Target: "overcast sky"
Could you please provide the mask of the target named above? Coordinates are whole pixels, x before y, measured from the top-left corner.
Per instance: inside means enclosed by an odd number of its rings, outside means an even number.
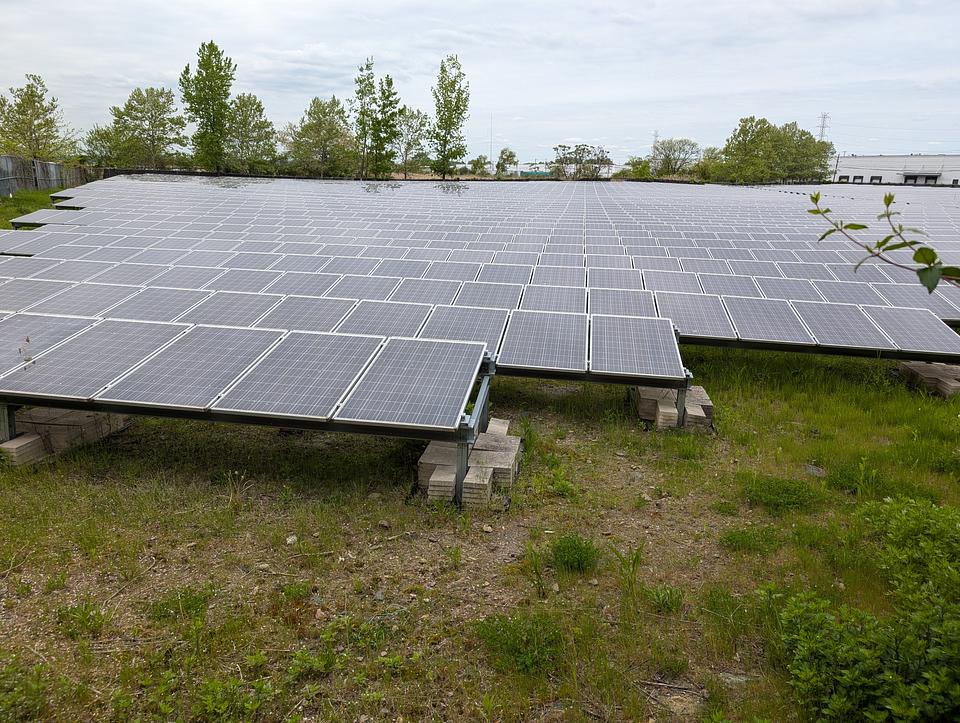
[[[470,83],[471,99],[467,135],[470,156],[489,152],[492,116],[494,152],[508,144],[525,161],[551,157],[553,144],[584,142],[604,145],[617,161],[648,152],[654,130],[662,137],[689,136],[704,145],[721,145],[741,116],[754,114],[778,123],[794,120],[816,132],[820,112],[830,113],[829,137],[843,153],[960,153],[960,3],[953,0],[665,0],[505,1],[274,0],[254,3],[235,0],[94,0],[52,5],[31,0],[0,0],[4,31],[0,51],[0,87],[22,84],[24,73],[42,74],[72,125],[83,130],[108,119],[108,106],[121,103],[135,86],[160,85],[176,88],[177,77],[203,40],[214,39],[238,65],[234,90],[259,94],[277,126],[298,118],[312,96],[350,96],[357,65],[372,54],[378,73],[392,74],[404,102],[431,111],[430,89],[442,55],[457,53]]]

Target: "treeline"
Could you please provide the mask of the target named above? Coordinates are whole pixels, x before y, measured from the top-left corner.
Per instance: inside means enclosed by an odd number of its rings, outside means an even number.
[[[258,96],[248,93],[232,94],[237,65],[212,41],[200,45],[194,67],[187,63],[179,78],[179,98],[170,88],[135,88],[122,106],[110,107],[110,122],[80,135],[65,123],[57,99],[50,96],[42,78],[28,74],[25,86],[10,89],[9,97],[0,95],[0,152],[47,160],[85,160],[98,166],[145,169],[189,169],[250,174],[284,174],[329,177],[382,178],[428,171],[444,177],[459,172],[487,173],[488,160],[482,156],[463,166],[467,151],[463,128],[469,114],[469,85],[456,55],[443,58],[432,93],[434,101],[433,115],[401,103],[391,75],[376,76],[372,57],[360,65],[353,96],[347,99],[313,97],[299,120],[276,129]],[[517,159],[510,149],[503,150],[495,168],[503,174]]]
[[[616,173],[615,177],[642,180],[657,178],[691,179],[709,182],[755,183],[819,181],[829,176],[829,160],[835,154],[832,143],[819,140],[793,122],[778,126],[763,118],[750,117],[740,118],[739,124],[722,148],[712,147],[701,148],[695,141],[685,138],[669,138],[656,140],[648,157],[632,157],[627,161],[626,168]]]

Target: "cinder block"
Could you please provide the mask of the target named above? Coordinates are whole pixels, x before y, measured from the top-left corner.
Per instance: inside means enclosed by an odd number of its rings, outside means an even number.
[[[948,398],[960,392],[960,365],[924,362],[913,362],[907,361],[900,364],[901,372],[909,382],[925,389],[929,392],[944,398]]]
[[[456,473],[455,466],[441,465],[437,465],[434,470],[429,480],[427,491],[428,500],[433,501],[442,501],[449,502],[453,500],[455,489],[455,481]]]
[[[38,461],[49,455],[40,436],[34,432],[20,435],[0,444],[0,456],[9,464],[15,466]]]
[[[676,428],[678,418],[677,405],[677,390],[646,387],[631,388],[630,395],[638,415],[641,419],[652,424],[658,428]],[[713,421],[713,405],[706,392],[701,386],[695,386],[688,389],[685,399],[685,416],[683,428],[691,430],[711,430]]]
[[[496,418],[489,418],[486,433],[494,435],[507,435],[509,430],[509,420],[507,420]]]
[[[16,428],[21,432],[38,434],[47,452],[56,453],[73,447],[98,441],[114,433],[127,428],[130,424],[130,416],[118,414],[37,407],[17,411]]]

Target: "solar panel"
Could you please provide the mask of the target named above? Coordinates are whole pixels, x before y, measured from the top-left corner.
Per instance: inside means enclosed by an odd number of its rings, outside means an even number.
[[[436,306],[419,333],[419,337],[448,340],[481,342],[486,344],[487,350],[492,354],[496,354],[510,313],[504,309],[489,309],[468,307]]]
[[[280,338],[281,332],[257,329],[245,329],[209,326],[196,326],[174,342],[98,395],[98,400],[122,403],[134,403],[183,408],[206,409],[215,401],[218,395],[265,351]]]
[[[755,261],[731,260],[727,262],[733,273],[741,275],[772,277],[779,277],[783,276],[779,268],[776,263],[767,261]]]
[[[237,253],[230,261],[230,268],[236,269],[265,270],[280,260],[281,255],[272,253],[246,252],[244,253]],[[268,244],[269,247],[274,244]]]
[[[596,373],[666,379],[682,381],[686,378],[671,320],[666,319],[596,315],[591,318],[590,371]]]
[[[77,316],[96,316],[139,291],[139,287],[87,283],[76,285],[32,306],[29,310],[33,313],[72,315]]]
[[[325,295],[331,297],[376,300],[384,300],[389,297],[402,280],[395,277],[354,276],[346,275],[328,289]]]
[[[276,295],[257,294],[234,292],[217,292],[175,319],[177,321],[202,324],[237,326],[251,326],[279,302],[283,297]]]
[[[821,295],[829,302],[852,304],[887,305],[886,301],[869,284],[846,281],[830,281],[818,280],[812,282]]]
[[[356,303],[354,300],[290,296],[286,298],[255,325],[264,328],[270,328],[320,332],[329,332],[335,328]]]
[[[497,363],[499,367],[520,367],[531,369],[586,372],[587,368],[587,341],[588,323],[586,314],[572,314],[519,310],[511,313]]]
[[[340,333],[366,334],[378,336],[415,336],[430,312],[431,305],[382,301],[365,301],[360,302],[354,310],[349,313],[335,330]]]
[[[18,314],[0,320],[0,373],[11,370],[32,360],[33,358],[76,333],[92,325],[96,320],[71,317],[48,316],[28,314]]]
[[[646,271],[666,271],[681,272],[681,267],[679,259],[672,257],[635,255],[632,258],[634,268]]]
[[[166,288],[148,288],[110,309],[109,316],[116,319],[125,319],[147,321],[171,321],[210,295],[213,292]]]
[[[721,295],[753,296],[758,297],[762,295],[753,278],[748,276],[743,276],[728,274],[698,274],[703,293]]]
[[[142,285],[164,272],[168,267],[157,265],[153,265],[129,263],[122,263],[92,277],[90,282],[101,283],[135,285]]]
[[[382,338],[339,334],[310,334],[294,332],[287,336],[235,384],[213,405],[215,409],[267,415],[326,420],[331,417],[337,403],[361,373],[382,342]]]
[[[370,275],[399,277],[404,278],[420,278],[429,266],[429,262],[407,259],[386,259],[374,268]]]
[[[435,304],[450,304],[459,292],[461,282],[449,280],[414,278],[416,279],[404,279],[388,299],[392,301]]]
[[[653,293],[645,290],[595,289],[590,289],[588,299],[590,314],[595,314],[626,316],[657,316]]]
[[[641,270],[589,268],[587,272],[587,286],[591,288],[636,289],[643,289],[643,276]]]
[[[104,386],[188,329],[187,325],[107,320],[81,333],[0,379],[0,392],[29,396],[90,399]]]
[[[28,279],[14,279],[0,284],[0,311],[9,312],[14,312],[22,310],[71,287],[71,283]]]
[[[896,348],[858,306],[851,304],[813,302],[793,301],[792,306],[814,336],[820,345],[843,348],[870,349],[892,349]]]
[[[471,390],[478,375],[484,349],[482,344],[414,339],[390,339],[360,378],[335,415],[336,420],[405,427],[452,430],[458,426]]]
[[[901,350],[913,352],[960,354],[960,336],[943,322],[931,311],[924,309],[914,309],[874,306],[863,306],[863,310]]]
[[[729,296],[724,296],[722,299],[737,332],[738,337],[743,340],[806,345],[815,343],[813,339],[789,304],[782,300]]]
[[[280,272],[257,270],[231,269],[206,284],[203,288],[216,290],[227,291],[249,292],[253,293],[261,291],[281,276]]]
[[[930,293],[917,282],[907,284],[871,284],[874,290],[880,293],[890,305],[905,308],[920,308],[929,309],[942,319],[948,319],[955,320],[960,319],[960,309],[955,307],[937,291]]]
[[[264,293],[273,293],[291,295],[314,296],[323,296],[341,277],[337,275],[321,273],[307,273],[287,272],[264,289]]]
[[[477,280],[481,282],[485,282],[519,284],[526,284],[530,282],[534,267],[529,265],[505,264],[488,263],[483,265]]]
[[[269,268],[274,271],[290,271],[306,273],[318,272],[322,269],[326,273],[336,274],[347,273],[359,273],[364,274],[376,266],[376,263],[370,264],[368,260],[360,262],[361,270],[357,271],[339,271],[325,268],[332,263],[331,258],[311,255],[290,255],[284,256],[278,260]]]
[[[10,259],[3,264],[4,267],[3,274],[11,277],[18,278],[27,277],[59,264],[58,260],[35,257],[28,258],[22,257],[16,257]]]
[[[834,280],[834,276],[830,272],[825,265],[816,263],[788,262],[778,262],[778,266],[783,276],[788,278],[809,279]]]
[[[518,284],[510,284],[475,282],[464,282],[454,302],[456,306],[468,306],[488,308],[514,309],[518,306],[524,287]]]
[[[755,280],[766,298],[771,299],[814,301],[823,301],[824,299],[812,282],[804,279],[789,279],[778,277],[756,277]]]
[[[586,313],[587,291],[584,287],[572,287],[528,285],[524,290],[520,308],[526,310],[548,311],[572,313]]]
[[[481,267],[480,263],[446,261],[437,261],[432,263],[428,270],[424,273],[423,278],[444,279],[462,281],[474,281],[477,277],[480,271]]]
[[[725,260],[713,259],[689,258],[681,257],[679,260],[682,266],[683,271],[714,274],[730,274],[731,270],[728,264]]]
[[[586,272],[585,268],[567,267],[535,266],[531,283],[541,285],[564,286],[586,286]]]
[[[147,264],[169,265],[184,256],[186,252],[178,249],[158,248],[149,248],[131,257],[128,262]]]
[[[157,287],[166,287],[184,289],[201,289],[212,280],[225,273],[225,269],[184,266],[178,266],[170,269],[151,280],[151,285]]]
[[[657,292],[655,296],[660,317],[670,319],[677,328],[681,338],[692,339],[704,338],[724,340],[738,338],[719,296],[670,292]]]

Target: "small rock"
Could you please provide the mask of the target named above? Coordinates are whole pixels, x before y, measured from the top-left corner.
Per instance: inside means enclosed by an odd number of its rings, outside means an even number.
[[[375,600],[380,601],[384,600],[385,595],[383,591],[382,590],[378,590],[376,591],[375,591],[373,596]]]
[[[558,583],[554,582],[552,586],[552,591],[556,593],[560,592],[560,587]]]
[[[807,474],[817,478],[823,478],[827,476],[826,470],[816,465],[810,464],[805,464],[805,470]]]
[[[257,569],[262,570],[264,571],[269,570],[269,564],[265,563],[261,563],[257,564]]]
[[[592,586],[597,586],[600,584],[599,583],[598,579],[594,577],[589,580],[589,584]]]
[[[619,451],[615,452],[615,455],[622,458],[625,457],[626,457],[626,453],[622,451]]]
[[[483,532],[488,533],[488,534],[493,532],[493,527],[488,524],[485,524],[482,529],[483,529]]]
[[[295,535],[289,535],[286,539],[286,541],[285,541],[287,545],[293,545],[297,543],[299,538]]]
[[[390,529],[391,525],[389,521],[382,519],[378,522],[378,526],[383,529]]]
[[[321,620],[325,617],[325,613],[322,608],[318,607],[315,612],[315,619],[320,620]]]

